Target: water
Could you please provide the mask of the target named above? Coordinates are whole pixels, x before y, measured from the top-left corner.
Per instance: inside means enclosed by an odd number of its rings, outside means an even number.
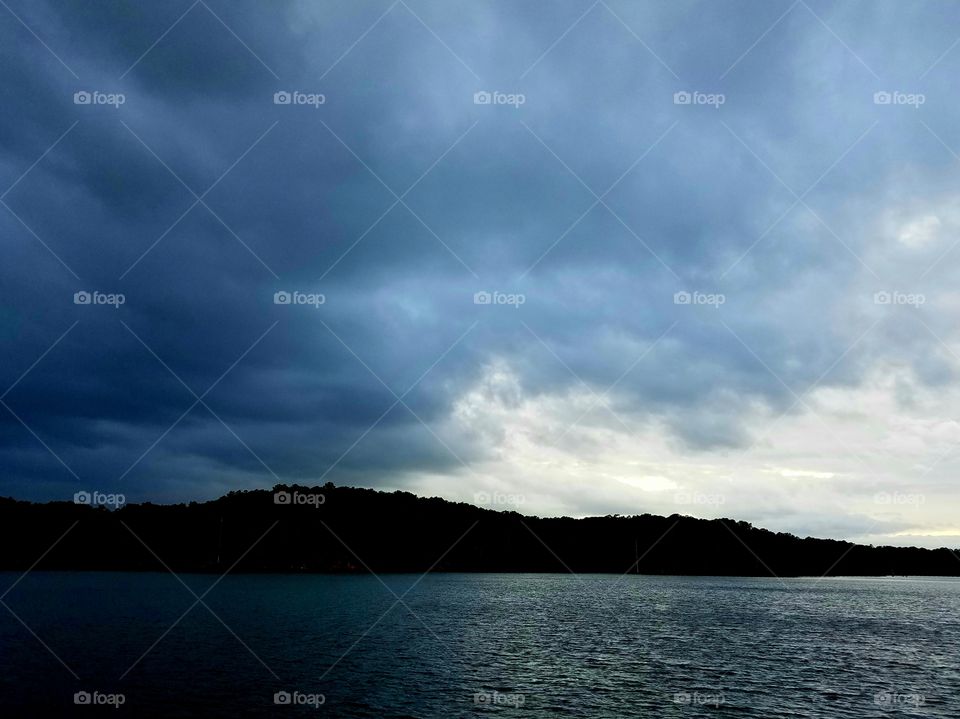
[[[226,576],[191,611],[195,598],[172,574],[32,572],[2,600],[70,667],[63,667],[22,624],[0,605],[0,698],[3,716],[107,716],[554,717],[823,717],[960,717],[960,581],[949,579],[778,579],[572,575],[431,575],[422,579],[409,575],[363,576]],[[119,710],[73,705],[77,691],[99,692],[94,701],[124,700]],[[200,596],[218,580],[214,575],[183,575],[182,580]],[[274,693],[285,691],[296,701],[318,704],[274,705]],[[20,575],[0,572],[4,592]]]

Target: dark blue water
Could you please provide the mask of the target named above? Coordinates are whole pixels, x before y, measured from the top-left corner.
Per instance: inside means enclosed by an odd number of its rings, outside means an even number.
[[[65,573],[32,572],[2,599],[25,625],[0,605],[0,699],[2,716],[107,716],[550,717],[868,717],[905,716],[960,717],[960,580],[851,579],[799,580],[572,575],[431,575],[423,579],[409,575],[363,576],[226,576],[189,612],[196,598],[171,574]],[[218,579],[208,575],[183,575],[182,580],[200,596]],[[4,592],[20,575],[2,572],[0,586]],[[90,705],[74,704],[76,692],[88,692]]]

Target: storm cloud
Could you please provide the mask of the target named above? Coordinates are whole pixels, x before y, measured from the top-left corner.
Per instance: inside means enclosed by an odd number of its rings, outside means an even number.
[[[778,2],[660,3],[615,0],[539,3],[343,2],[10,3],[0,13],[0,173],[2,412],[0,418],[1,493],[32,499],[69,498],[78,486],[125,492],[130,499],[179,502],[272,483],[323,481],[436,493],[469,501],[499,491],[523,498],[528,511],[575,514],[654,511],[733,516],[804,534],[917,542],[960,535],[945,509],[955,502],[957,375],[958,109],[957,9],[941,3]]]

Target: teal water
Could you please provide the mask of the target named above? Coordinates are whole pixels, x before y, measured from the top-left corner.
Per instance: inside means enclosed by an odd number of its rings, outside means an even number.
[[[900,716],[960,717],[960,581],[951,579],[788,579],[563,575],[414,575],[356,576],[264,575],[227,576],[181,575],[182,581],[210,607],[197,600],[172,574],[31,572],[2,599],[20,620],[0,605],[0,716],[318,716],[341,717],[799,717],[824,719]],[[74,704],[76,692],[87,692],[96,706]],[[0,573],[3,592],[20,574]]]

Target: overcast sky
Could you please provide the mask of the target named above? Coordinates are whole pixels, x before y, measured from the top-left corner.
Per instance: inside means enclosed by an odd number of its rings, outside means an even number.
[[[539,514],[672,513],[734,517],[776,530],[881,543],[960,546],[958,426],[960,179],[960,5],[940,2],[551,2],[445,2],[429,1],[87,3],[5,0],[0,15],[0,494],[27,499],[69,499],[79,489],[124,492],[129,500],[184,501],[283,482],[344,484],[406,490]]]

